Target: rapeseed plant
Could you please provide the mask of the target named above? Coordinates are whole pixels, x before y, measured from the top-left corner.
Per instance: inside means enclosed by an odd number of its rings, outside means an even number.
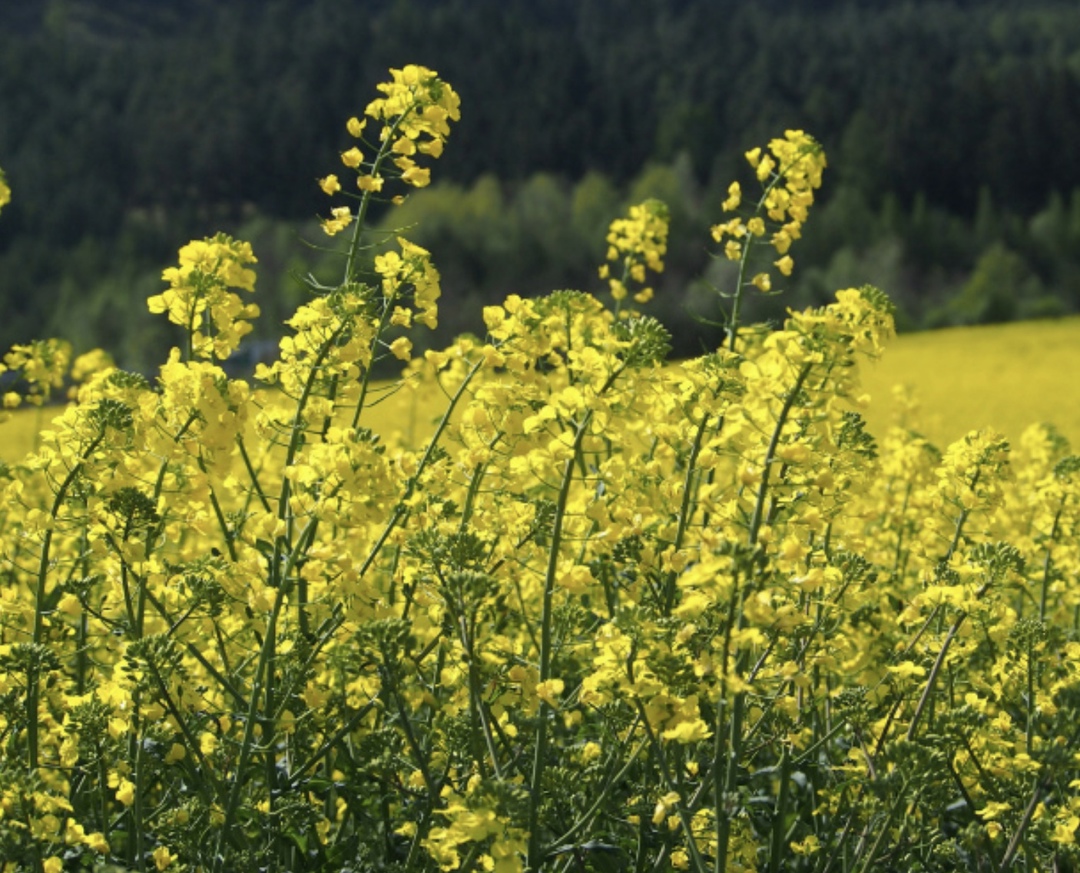
[[[407,331],[436,324],[441,284],[430,254],[401,235],[368,256],[364,234],[368,204],[426,184],[459,112],[456,93],[431,70],[405,66],[346,130],[356,142],[340,155],[356,191],[331,173],[318,186],[350,204],[331,207],[326,232],[351,230],[338,285],[312,281],[273,363],[259,368],[254,388],[220,368],[258,313],[230,289],[254,290],[254,252],[223,235],[184,246],[150,307],[185,329],[187,347],[170,352],[153,383],[99,355],[80,360],[72,400],[18,465],[0,467],[0,855],[7,870],[585,870],[804,871],[1049,869],[1077,863],[1080,766],[1079,460],[1052,428],[1032,427],[1014,450],[994,431],[978,430],[940,451],[905,421],[875,440],[861,417],[860,365],[879,356],[893,332],[893,309],[880,290],[843,289],[831,305],[791,314],[780,330],[744,329],[738,318],[743,288],[771,289],[770,271],[748,273],[757,243],[772,245],[782,277],[826,163],[820,145],[796,131],[747,156],[764,193],[749,211],[713,233],[741,268],[722,348],[676,367],[665,366],[669,336],[656,320],[620,306],[629,295],[645,304],[648,271],[660,272],[667,236],[666,209],[649,201],[612,223],[604,271],[615,308],[576,290],[484,308],[485,333],[414,357]],[[402,359],[401,385],[447,398],[428,440],[414,445],[370,428],[375,361]],[[61,386],[71,352],[50,341],[17,347],[6,360],[39,398]],[[742,188],[732,185],[724,208],[742,210]]]
[[[653,289],[645,285],[648,270],[657,273],[663,272],[663,257],[666,252],[669,219],[669,211],[665,203],[656,199],[651,199],[630,207],[627,218],[612,221],[607,238],[608,249],[605,263],[599,269],[600,278],[608,280],[611,294],[616,305],[615,310],[619,314],[622,302],[629,294],[628,283],[644,286],[634,293],[634,301],[642,305],[652,299]],[[619,276],[611,276],[611,265],[622,269]]]

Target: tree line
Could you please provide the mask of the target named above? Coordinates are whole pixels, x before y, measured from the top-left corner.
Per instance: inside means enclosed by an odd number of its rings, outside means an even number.
[[[316,270],[320,256],[297,241],[326,203],[313,180],[335,169],[336,149],[347,141],[343,126],[388,67],[414,61],[436,68],[462,95],[463,116],[436,174],[441,181],[398,215],[432,223],[422,230],[447,278],[447,292],[488,300],[509,291],[529,292],[540,278],[581,286],[590,281],[605,224],[641,192],[666,194],[675,217],[665,303],[685,324],[684,345],[710,341],[693,317],[720,265],[709,258],[706,231],[728,183],[745,172],[741,153],[792,126],[809,130],[823,143],[832,163],[822,195],[823,211],[799,245],[795,290],[811,303],[831,281],[860,276],[889,288],[911,327],[1055,314],[1080,310],[1080,169],[1068,144],[1080,140],[1080,21],[1071,3],[939,0],[898,2],[739,3],[728,0],[270,0],[266,2],[51,0],[0,9],[0,159],[15,193],[0,230],[0,346],[77,326],[80,343],[128,347],[129,366],[140,366],[138,305],[185,239],[249,225],[279,248],[259,254]],[[291,289],[272,289],[271,313],[286,309]]]

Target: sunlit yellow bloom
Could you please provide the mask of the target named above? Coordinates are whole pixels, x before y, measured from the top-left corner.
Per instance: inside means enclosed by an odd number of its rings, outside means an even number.
[[[418,188],[425,187],[430,183],[430,168],[422,168],[415,166],[411,166],[402,173],[402,178],[406,183]]]
[[[622,263],[622,276],[612,275],[609,264],[600,267],[600,277],[607,279],[614,300],[619,303],[629,295],[628,280],[642,285],[646,280],[646,271],[662,272],[664,268],[663,257],[666,252],[669,217],[668,207],[659,200],[651,199],[629,208],[627,218],[617,219],[611,223],[607,237],[608,246],[606,261]],[[643,289],[635,293],[635,299],[640,303],[648,302],[652,295],[651,289],[647,294]]]
[[[172,865],[176,858],[166,846],[158,846],[151,854],[157,870],[162,872]]]
[[[790,843],[789,847],[794,854],[799,855],[810,855],[820,850],[821,845],[817,835],[811,834],[800,841]]]
[[[134,803],[135,795],[135,784],[129,780],[125,779],[121,779],[116,787],[116,799],[125,806],[130,806]]]
[[[404,361],[410,360],[411,356],[412,343],[407,337],[399,337],[390,343],[389,348],[392,354],[397,358]]]
[[[161,276],[171,286],[162,293],[146,300],[151,313],[165,313],[172,323],[182,326],[189,332],[192,352],[199,357],[225,359],[229,357],[252,327],[250,323],[260,312],[256,304],[244,304],[238,295],[229,290],[233,288],[250,292],[254,291],[255,273],[247,265],[257,262],[250,244],[219,233],[214,237],[190,242],[179,250],[179,266],[166,269]]]
[[[1080,460],[1064,435],[1039,424],[1012,444],[988,427],[937,448],[926,438],[912,397],[901,393],[899,426],[869,430],[862,375],[896,331],[892,305],[872,286],[841,289],[830,304],[789,311],[783,323],[745,327],[732,315],[724,347],[669,364],[670,336],[657,321],[619,306],[648,299],[667,252],[666,210],[649,200],[611,222],[601,276],[616,305],[575,290],[507,298],[483,307],[481,332],[430,349],[410,331],[437,324],[442,282],[430,252],[405,237],[353,225],[373,198],[361,196],[357,213],[337,208],[324,223],[356,228],[336,279],[309,277],[308,292],[254,381],[230,377],[221,362],[254,315],[239,296],[255,287],[250,246],[221,236],[186,245],[151,305],[190,337],[149,376],[117,370],[103,354],[76,360],[62,340],[16,345],[3,360],[4,390],[44,396],[81,378],[65,404],[41,412],[34,451],[0,463],[0,727],[16,777],[0,784],[0,829],[12,856],[52,870],[135,859],[149,869],[197,868],[201,852],[228,870],[297,851],[295,833],[309,834],[304,852],[359,858],[374,870],[408,857],[415,868],[520,873],[529,867],[625,863],[603,846],[634,847],[641,867],[761,869],[836,848],[857,868],[916,849],[953,857],[955,810],[974,805],[961,850],[1000,852],[1022,824],[1024,863],[1047,869],[1070,852],[1080,825],[1080,754],[1070,746],[1080,681],[1080,643],[1072,638],[1080,601]],[[806,133],[790,130],[747,156],[762,174],[759,197],[728,187],[729,216],[710,233],[737,265],[713,264],[708,278],[730,276],[724,306],[786,274],[826,160]],[[365,116],[377,127],[366,167],[399,192],[443,150],[458,97],[426,67],[396,69]],[[781,833],[767,821],[785,784],[791,795]],[[929,799],[899,807],[890,783]],[[809,788],[796,776],[808,759],[821,777]],[[738,782],[718,807],[715,779]],[[392,365],[400,379],[375,379],[377,366]],[[364,194],[376,191],[375,176],[357,173]]]
[[[563,679],[552,679],[539,682],[536,686],[535,693],[543,701],[554,708],[558,708],[559,704],[559,699],[563,692],[565,687]]]
[[[322,220],[321,224],[324,231],[328,236],[333,236],[340,232],[349,226],[353,220],[353,216],[349,207],[344,206],[340,207],[334,207],[331,211],[331,218]]]
[[[992,801],[976,811],[977,816],[985,820],[990,820],[995,819],[1011,809],[1008,803]]]
[[[11,201],[11,192],[2,169],[0,169],[0,210]]]
[[[344,165],[351,168],[357,168],[363,163],[363,154],[357,147],[353,147],[341,154],[341,160]]]
[[[722,209],[725,211],[732,211],[737,210],[741,202],[742,194],[740,185],[737,181],[731,183],[728,189],[728,197],[722,202]]]
[[[79,382],[85,381],[91,375],[115,368],[115,362],[110,354],[103,349],[97,348],[77,356],[72,364],[71,377],[74,381]]]
[[[384,181],[382,175],[362,175],[357,178],[357,186],[360,190],[368,192],[378,192],[382,190]]]
[[[668,792],[657,801],[652,819],[653,824],[658,825],[664,821],[680,801],[680,795],[676,792]]]
[[[430,156],[434,158],[440,157],[444,149],[445,140],[440,138],[425,141],[421,141],[417,147],[419,152]]]
[[[1080,825],[1080,816],[1074,815],[1070,815],[1066,820],[1055,822],[1055,827],[1051,839],[1058,844],[1076,844],[1076,832]]]

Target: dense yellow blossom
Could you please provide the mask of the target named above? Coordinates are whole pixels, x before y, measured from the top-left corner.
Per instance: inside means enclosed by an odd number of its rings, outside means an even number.
[[[166,269],[161,276],[170,286],[167,290],[148,299],[150,312],[167,314],[170,321],[184,328],[190,336],[191,353],[200,357],[224,360],[239,346],[241,338],[252,330],[250,321],[259,315],[257,304],[244,304],[240,297],[227,289],[234,288],[254,292],[255,273],[246,266],[257,261],[248,243],[236,240],[222,233],[214,237],[190,242],[179,251],[179,266]]]
[[[629,208],[627,217],[618,219],[611,223],[606,240],[608,246],[606,262],[600,269],[600,277],[607,280],[618,312],[622,302],[629,294],[628,282],[642,287],[634,295],[635,301],[643,305],[653,297],[653,288],[645,286],[647,270],[658,274],[664,270],[663,256],[666,252],[669,223],[669,211],[665,203],[655,199],[650,199]],[[621,270],[616,276],[611,274],[612,265]]]
[[[865,425],[862,374],[893,342],[893,306],[873,287],[840,289],[831,304],[791,313],[778,329],[741,329],[734,309],[725,346],[673,367],[664,326],[618,304],[662,265],[668,227],[660,204],[644,203],[611,225],[607,273],[616,306],[574,290],[484,307],[484,334],[417,350],[416,323],[434,327],[442,285],[430,253],[400,235],[366,250],[362,205],[329,221],[357,222],[337,285],[311,280],[273,362],[258,367],[254,387],[220,368],[256,315],[230,289],[253,291],[252,249],[223,235],[185,245],[151,306],[184,329],[189,342],[168,354],[153,379],[120,370],[101,354],[77,361],[79,382],[27,455],[0,471],[0,838],[4,853],[58,871],[72,865],[194,870],[482,869],[504,873],[574,869],[959,869],[1008,869],[1020,855],[1040,870],[1075,861],[1080,812],[1080,640],[1080,459],[1054,427],[1036,424],[1014,441],[982,426],[939,448],[923,435],[910,401],[895,426],[875,433]],[[428,69],[404,66],[366,111],[383,131],[355,160],[358,177],[419,185],[458,114],[456,94]],[[784,276],[825,161],[809,136],[794,131],[747,156],[764,193],[756,207],[713,231],[745,265],[750,245],[774,246]],[[66,383],[72,350],[55,341],[15,347],[4,362],[38,398]],[[410,395],[442,401],[431,424],[408,439],[379,425],[378,408]],[[403,360],[400,380],[373,382],[374,365]],[[776,274],[760,269],[738,279],[770,291]],[[725,209],[744,210],[742,187],[729,187]],[[366,126],[352,118],[346,130],[363,141]]]

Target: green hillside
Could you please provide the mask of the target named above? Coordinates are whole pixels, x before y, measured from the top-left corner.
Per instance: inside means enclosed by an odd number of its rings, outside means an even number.
[[[148,367],[157,343],[135,301],[152,293],[157,274],[186,240],[254,223],[275,242],[259,254],[312,270],[318,258],[296,239],[324,204],[314,183],[346,141],[340,126],[387,67],[421,61],[456,83],[467,111],[441,172],[442,192],[415,209],[449,217],[425,231],[460,297],[491,302],[509,290],[590,286],[597,254],[563,242],[570,221],[602,227],[630,201],[643,195],[665,198],[684,229],[708,227],[746,148],[786,128],[805,128],[822,142],[834,165],[823,190],[821,218],[802,242],[801,268],[788,289],[798,303],[820,303],[838,286],[875,280],[898,302],[905,327],[928,327],[1053,315],[1080,310],[1080,167],[1064,144],[1080,140],[1080,20],[1072,3],[941,0],[910,2],[737,3],[732,0],[366,0],[273,0],[262,2],[56,0],[5,5],[0,11],[0,160],[16,193],[0,231],[0,346],[79,326],[78,344],[122,347],[127,366]],[[685,355],[713,342],[709,331],[694,325],[695,282],[711,282],[704,236],[686,235],[687,243],[669,256],[669,278],[658,296]],[[270,338],[296,287],[273,288],[264,329]],[[496,264],[483,248],[498,234]],[[761,306],[760,317],[780,317],[782,310]]]

